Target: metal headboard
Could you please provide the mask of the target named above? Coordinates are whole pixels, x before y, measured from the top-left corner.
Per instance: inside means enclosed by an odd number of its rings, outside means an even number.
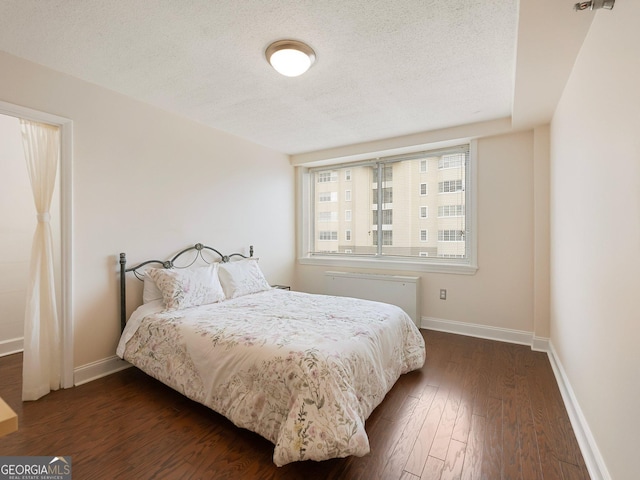
[[[126,322],[126,283],[125,281],[126,273],[132,272],[139,280],[143,280],[144,276],[144,272],[143,267],[150,265],[158,265],[165,269],[174,268],[187,268],[195,263],[199,258],[206,263],[212,263],[203,256],[203,251],[209,251],[213,252],[219,257],[218,261],[224,263],[229,262],[231,258],[236,256],[244,258],[249,258],[253,257],[253,246],[249,246],[249,257],[239,253],[234,253],[230,255],[224,255],[216,249],[202,244],[198,243],[193,246],[184,249],[175,255],[169,260],[148,260],[126,269],[126,253],[120,253],[120,304],[121,330],[124,330]],[[179,266],[175,265],[176,260],[185,254],[194,251],[197,253],[191,262],[186,265]]]

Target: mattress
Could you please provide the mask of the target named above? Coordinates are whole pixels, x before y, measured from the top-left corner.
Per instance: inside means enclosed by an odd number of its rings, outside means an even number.
[[[302,460],[324,460],[352,455],[361,456],[369,453],[369,443],[364,426],[365,421],[402,374],[421,367],[425,360],[425,341],[414,323],[403,310],[393,305],[351,298],[319,295],[273,289],[217,303],[166,312],[161,300],[140,306],[130,318],[123,332],[117,351],[119,356],[177,391],[225,416],[238,426],[256,432],[275,444],[273,462],[279,466]]]

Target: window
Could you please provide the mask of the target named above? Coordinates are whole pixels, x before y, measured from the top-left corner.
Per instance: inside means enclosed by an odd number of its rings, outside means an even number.
[[[472,175],[474,171],[468,144],[434,151],[320,167],[301,169],[300,180],[304,182],[298,190],[303,205],[300,226],[301,263],[321,265],[356,266],[423,270],[456,273],[472,273],[476,271],[474,225],[471,221],[475,216]],[[435,188],[440,195],[428,195],[428,184]],[[320,182],[319,177],[335,179],[335,183]],[[344,198],[337,199],[341,190]]]
[[[338,219],[338,212],[332,212],[318,212],[318,217],[317,215],[318,222],[326,222],[337,221]]]
[[[443,205],[438,207],[438,217],[453,217],[464,216],[464,205]]]
[[[382,181],[385,182],[391,181],[393,178],[393,170],[392,165],[386,165],[381,167],[382,173],[383,171],[382,177]],[[373,183],[378,183],[378,169],[374,169],[373,172]]]
[[[318,183],[334,182],[337,181],[337,175],[338,175],[336,171],[329,171],[325,172],[322,172],[318,175],[317,180]]]
[[[338,232],[336,231],[320,231],[319,234],[319,240],[330,240],[328,241],[334,240],[338,240]]]
[[[382,224],[385,225],[391,225],[393,222],[393,211],[392,209],[382,210]],[[372,213],[372,224],[377,226],[378,222],[378,210],[373,210]]]
[[[446,180],[448,181],[439,182],[439,193],[447,193],[458,192],[463,191],[462,180]]]
[[[382,233],[382,241],[383,241],[382,245],[389,246],[391,246],[393,242],[393,231],[391,230],[384,230],[380,233]],[[373,238],[373,245],[376,246],[378,245],[378,235],[374,235]]]
[[[464,241],[464,232],[461,230],[438,230],[438,241],[443,242],[459,242]]]
[[[438,169],[457,168],[461,167],[465,161],[465,155],[461,153],[459,154],[444,155],[439,158],[438,165]]]
[[[337,202],[337,192],[320,192],[319,195],[319,202]]]
[[[382,188],[382,196],[383,194],[382,202],[385,204],[392,203],[393,201],[393,192],[392,187]],[[378,203],[378,190],[376,187],[373,191],[372,202],[374,205]]]

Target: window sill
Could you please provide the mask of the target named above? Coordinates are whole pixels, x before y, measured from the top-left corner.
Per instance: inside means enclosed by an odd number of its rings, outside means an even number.
[[[417,272],[440,273],[466,275],[474,275],[478,269],[477,265],[457,263],[435,262],[428,262],[408,259],[390,258],[363,258],[353,257],[347,258],[328,255],[313,255],[315,256],[299,257],[298,262],[303,265],[313,265],[333,267],[353,267],[388,270],[397,270]]]

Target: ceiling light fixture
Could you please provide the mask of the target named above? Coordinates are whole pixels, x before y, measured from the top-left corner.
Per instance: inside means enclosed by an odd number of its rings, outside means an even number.
[[[589,1],[585,1],[577,3],[573,6],[576,11],[601,9],[602,8],[611,10],[614,6],[616,0],[593,0]]]
[[[294,77],[301,75],[307,71],[314,62],[316,57],[313,49],[304,43],[294,40],[279,40],[268,46],[265,52],[267,60],[277,72],[285,76]]]

